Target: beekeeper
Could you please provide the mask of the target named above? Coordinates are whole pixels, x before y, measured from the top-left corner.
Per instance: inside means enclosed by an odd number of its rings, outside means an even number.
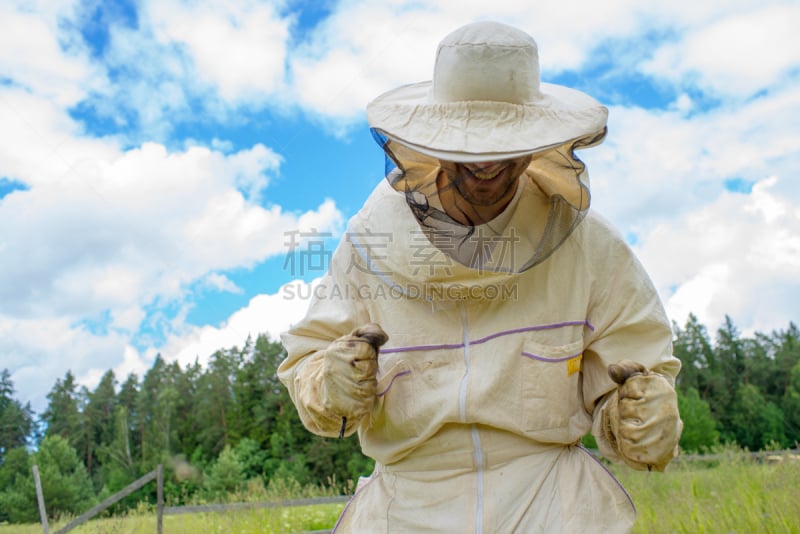
[[[373,474],[362,481],[337,522],[336,532],[477,532],[625,532],[634,524],[635,506],[623,487],[580,442],[591,430],[604,457],[641,469],[663,470],[674,456],[682,427],[673,384],[681,363],[672,355],[670,325],[651,281],[627,245],[606,221],[591,211],[587,171],[574,150],[601,143],[606,134],[607,109],[582,92],[540,81],[537,44],[527,33],[499,23],[479,22],[455,30],[439,44],[432,81],[404,86],[381,95],[367,106],[368,121],[387,156],[387,175],[350,222],[304,319],[281,336],[288,355],[278,370],[308,430],[330,437],[358,433],[363,452],[376,461]]]

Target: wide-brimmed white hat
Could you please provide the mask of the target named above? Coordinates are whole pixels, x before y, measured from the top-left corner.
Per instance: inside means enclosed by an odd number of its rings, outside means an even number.
[[[511,158],[544,151],[570,143],[577,147],[601,142],[606,126],[608,110],[588,94],[560,85],[541,83],[537,43],[531,36],[520,30],[504,24],[486,21],[463,26],[443,39],[438,47],[432,80],[400,87],[383,94],[367,105],[367,116],[370,126],[387,137],[423,154],[450,161],[484,161]]]

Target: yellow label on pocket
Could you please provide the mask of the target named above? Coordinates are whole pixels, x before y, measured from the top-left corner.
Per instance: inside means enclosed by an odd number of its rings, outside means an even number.
[[[568,377],[575,373],[581,371],[582,361],[582,354],[580,354],[572,358],[567,361],[567,367]]]

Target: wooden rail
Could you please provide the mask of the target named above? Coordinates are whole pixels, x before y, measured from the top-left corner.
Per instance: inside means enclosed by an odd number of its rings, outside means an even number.
[[[175,515],[210,512],[220,512],[230,510],[244,510],[270,508],[279,508],[322,504],[339,503],[347,502],[350,498],[349,496],[334,496],[330,497],[309,498],[289,500],[246,503],[232,503],[197,505],[191,505],[167,507],[164,508],[164,515]]]
[[[157,534],[162,534],[164,509],[163,502],[163,468],[160,464],[156,469],[140,478],[79,516],[57,531],[55,534],[63,534],[70,531],[82,524],[153,480],[157,480]],[[36,487],[40,513],[44,534],[49,534],[49,530],[44,499],[38,472],[38,466],[33,466],[33,471]]]
[[[679,455],[672,462],[714,461],[742,455],[754,459],[768,461],[779,461],[786,457],[800,456],[800,449],[787,449],[789,450],[766,451],[744,452],[734,452],[730,454],[726,453]]]

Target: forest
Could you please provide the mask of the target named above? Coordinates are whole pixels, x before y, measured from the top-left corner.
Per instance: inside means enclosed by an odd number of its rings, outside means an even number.
[[[328,439],[312,435],[304,429],[286,390],[276,378],[276,368],[286,355],[280,343],[262,335],[240,347],[218,350],[203,367],[197,362],[184,368],[160,356],[143,376],[118,377],[108,370],[93,390],[78,385],[71,371],[55,383],[47,396],[48,405],[40,415],[17,399],[9,370],[0,371],[0,523],[31,523],[39,520],[31,466],[38,465],[49,516],[78,515],[161,464],[165,467],[165,499],[169,505],[226,500],[251,485],[292,484],[331,487],[343,494],[352,491],[354,480],[371,472],[373,461],[361,455],[356,438]],[[712,338],[695,316],[690,316],[682,327],[674,323],[674,353],[684,363],[677,384],[681,414],[685,425],[680,444],[683,453],[701,453],[726,443],[752,450],[795,448],[800,440],[800,332],[793,322],[784,330],[743,337],[729,317]],[[112,511],[134,507],[139,500],[156,498],[154,488],[151,496],[144,490],[118,503]],[[594,438],[588,434],[583,442],[591,447]]]

